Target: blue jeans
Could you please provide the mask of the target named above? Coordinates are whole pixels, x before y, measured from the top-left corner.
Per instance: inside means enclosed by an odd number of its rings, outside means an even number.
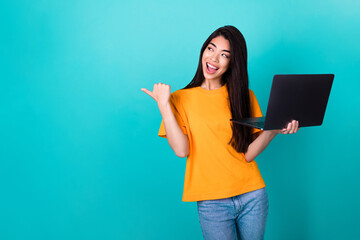
[[[198,201],[197,204],[199,219],[203,235],[205,240],[233,240],[237,239],[246,240],[257,240],[264,239],[265,228],[268,211],[268,196],[265,188],[253,191],[229,198],[213,200]]]

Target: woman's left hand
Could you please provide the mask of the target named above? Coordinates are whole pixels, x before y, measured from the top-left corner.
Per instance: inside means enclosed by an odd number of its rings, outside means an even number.
[[[287,126],[287,128],[284,128],[280,130],[273,130],[277,133],[284,134],[291,134],[296,133],[299,129],[299,122],[295,120],[294,120],[290,122],[289,122]]]

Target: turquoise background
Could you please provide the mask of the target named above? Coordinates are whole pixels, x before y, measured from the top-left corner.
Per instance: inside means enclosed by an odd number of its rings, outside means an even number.
[[[242,31],[248,43],[250,87],[255,93],[265,113],[273,75],[281,73],[335,73],[335,78],[323,126],[301,129],[297,134],[277,137],[257,160],[268,190],[270,205],[266,235],[266,239],[358,239],[360,209],[359,176],[359,120],[360,54],[360,2],[355,0],[341,1],[318,0],[308,1],[112,1],[6,1],[0,3],[0,189],[0,239],[202,239],[195,203],[181,202],[186,159],[176,157],[165,140],[157,137],[161,116],[154,101],[139,89],[143,87],[151,89],[154,83],[161,82],[170,84],[173,91],[183,87],[191,80],[196,70],[200,48],[208,36],[217,28],[227,24],[234,25]]]

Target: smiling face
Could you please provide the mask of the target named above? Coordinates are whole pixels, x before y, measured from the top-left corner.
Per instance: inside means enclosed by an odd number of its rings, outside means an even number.
[[[229,66],[230,60],[230,45],[229,41],[220,35],[212,39],[209,44],[206,48],[203,53],[202,60],[202,66],[205,80],[211,80],[220,81],[222,76],[227,70]]]

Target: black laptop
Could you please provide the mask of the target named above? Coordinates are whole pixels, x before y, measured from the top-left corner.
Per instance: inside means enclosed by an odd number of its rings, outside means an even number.
[[[265,117],[256,118],[230,119],[233,122],[256,128],[263,130],[272,130],[285,128],[290,121],[295,120],[299,121],[299,127],[318,126],[322,124],[328,100],[334,77],[334,74],[294,74],[290,75],[274,75],[267,110]]]

